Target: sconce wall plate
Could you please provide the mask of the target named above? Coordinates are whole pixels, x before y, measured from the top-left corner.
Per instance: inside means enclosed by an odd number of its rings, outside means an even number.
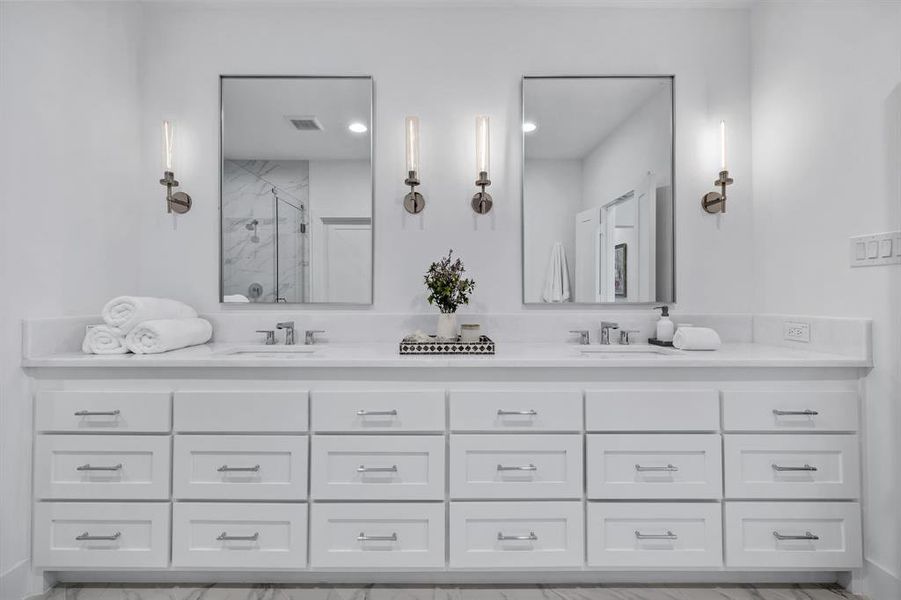
[[[710,192],[704,195],[702,199],[702,208],[709,214],[726,213],[726,201],[727,197],[726,190],[726,186],[733,184],[734,180],[730,177],[727,170],[724,170],[719,173],[719,177],[713,184],[721,188],[721,192]]]
[[[416,186],[420,184],[416,171],[409,171],[408,176],[404,183],[410,187],[411,191],[405,195],[403,203],[406,211],[411,214],[417,214],[423,211],[425,205],[425,201],[423,195],[415,191]]]
[[[474,184],[481,187],[481,191],[476,193],[472,198],[471,203],[472,208],[477,214],[484,215],[491,211],[493,204],[493,200],[490,194],[485,191],[486,187],[491,185],[491,182],[488,178],[488,173],[484,171],[480,171],[479,178]]]
[[[172,187],[178,187],[179,183],[175,178],[173,172],[169,171],[164,171],[164,177],[160,180],[160,184],[166,186],[167,190],[166,197],[168,213],[184,214],[191,210],[192,204],[192,199],[186,192],[172,192]]]

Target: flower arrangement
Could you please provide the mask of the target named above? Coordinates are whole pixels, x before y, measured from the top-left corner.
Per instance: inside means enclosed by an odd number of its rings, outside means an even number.
[[[424,282],[430,293],[427,299],[430,305],[437,305],[442,314],[454,314],[459,306],[468,304],[470,295],[475,286],[474,280],[463,277],[465,270],[463,263],[458,257],[455,261],[452,256],[454,250],[449,250],[448,255],[432,263],[424,277]]]

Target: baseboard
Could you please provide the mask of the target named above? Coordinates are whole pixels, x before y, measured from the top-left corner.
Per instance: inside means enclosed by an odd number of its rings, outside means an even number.
[[[865,576],[865,588],[862,592],[871,600],[895,600],[901,597],[901,578],[892,574],[879,565],[867,559],[864,566]]]

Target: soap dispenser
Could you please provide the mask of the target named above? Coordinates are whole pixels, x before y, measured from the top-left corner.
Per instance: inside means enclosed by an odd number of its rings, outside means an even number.
[[[656,325],[656,340],[659,342],[670,343],[673,341],[675,330],[674,322],[669,317],[669,307],[664,305],[656,307],[654,308],[662,311],[661,316]]]

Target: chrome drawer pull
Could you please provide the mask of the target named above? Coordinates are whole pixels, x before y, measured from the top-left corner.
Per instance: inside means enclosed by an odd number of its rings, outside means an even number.
[[[805,463],[803,466],[781,466],[774,463],[772,465],[772,469],[777,472],[814,472],[818,471],[818,468]]]
[[[399,412],[395,409],[389,410],[366,410],[362,409],[357,411],[357,416],[397,416]]]
[[[671,464],[667,464],[666,466],[643,466],[639,464],[635,464],[635,470],[639,472],[675,472],[680,471],[678,467]]]
[[[227,465],[223,465],[216,470],[223,473],[228,472],[258,472],[261,468],[259,464],[249,467],[231,467]]]
[[[397,473],[398,469],[397,465],[393,465],[389,467],[368,467],[364,465],[361,465],[355,470],[359,473],[386,472],[392,472]]]
[[[537,416],[537,411],[533,409],[525,410],[508,410],[498,409],[497,414],[499,416]]]
[[[76,467],[76,471],[120,471],[124,466],[120,463],[115,465],[109,466],[93,466],[89,464],[80,465]]]
[[[815,541],[820,539],[818,535],[813,534],[809,531],[806,531],[804,535],[787,535],[781,534],[777,531],[773,531],[773,535],[776,539],[781,541],[786,540],[798,540]]]
[[[678,536],[668,529],[665,534],[646,534],[639,531],[635,530],[635,535],[637,539],[642,540],[677,540]]]
[[[524,535],[518,536],[514,535],[512,536],[503,534],[502,532],[498,532],[497,537],[497,541],[538,541],[538,536],[534,532],[530,532],[528,535]]]
[[[118,540],[121,536],[121,532],[117,531],[115,534],[104,536],[91,535],[89,532],[85,532],[75,538],[78,541],[113,541]]]
[[[259,538],[259,532],[255,532],[254,534],[247,536],[243,536],[229,535],[224,531],[215,539],[218,541],[257,541]]]
[[[367,535],[362,531],[357,537],[357,541],[361,542],[374,541],[386,541],[395,542],[398,540],[398,536],[396,532],[386,536],[371,536]]]
[[[120,410],[116,409],[117,410],[105,411],[95,411],[81,410],[74,412],[74,416],[82,417],[87,416],[116,416],[120,415]]]
[[[785,410],[773,409],[772,413],[776,416],[816,416],[819,414],[818,411],[808,409],[804,410],[794,411],[796,410]]]
[[[538,467],[534,464],[522,465],[507,466],[499,464],[497,466],[497,471],[537,471]]]

